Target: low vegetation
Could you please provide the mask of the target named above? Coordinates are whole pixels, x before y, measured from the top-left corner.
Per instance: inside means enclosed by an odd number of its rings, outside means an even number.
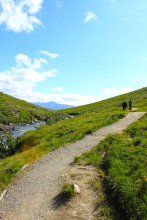
[[[3,131],[4,136],[1,136],[0,134],[0,158],[4,158],[12,155],[15,154],[18,149],[17,150],[16,143],[16,139],[9,133],[11,132],[7,132],[4,128]]]
[[[75,193],[74,189],[70,183],[67,183],[63,185],[61,193],[62,193],[62,196],[66,197],[64,198],[69,198],[75,195]]]
[[[24,135],[19,137],[16,141],[16,148],[19,149],[15,155],[0,161],[0,189],[2,189],[11,182],[12,179],[21,167],[27,163],[31,164],[33,160],[37,159],[43,155],[55,149],[68,143],[74,142],[84,137],[84,136],[101,127],[112,123],[118,120],[122,117],[122,112],[114,114],[105,113],[102,118],[98,113],[98,117],[93,117],[89,120],[88,116],[83,117],[83,116],[73,118],[66,120],[61,121],[55,124],[49,126],[49,125],[39,127],[37,130],[33,131],[26,132]]]
[[[0,93],[0,124],[2,124],[6,125],[12,123],[16,124],[21,123],[29,123],[36,122],[42,120],[48,121],[46,120],[52,120],[56,118],[58,119],[59,117],[63,119],[66,117],[54,111],[49,110],[39,107],[35,105],[22,100],[20,100],[11,96],[5,94],[1,92]]]
[[[125,132],[121,135],[116,135],[111,137],[111,144],[109,141],[109,149],[106,155],[104,163],[104,167],[106,170],[106,180],[107,192],[111,194],[113,201],[115,207],[117,207],[118,211],[125,214],[127,219],[137,219],[135,220],[147,219],[147,210],[146,206],[147,202],[147,114],[142,119],[128,127]]]
[[[51,125],[56,123],[67,118],[66,116],[58,114],[59,115],[57,115],[54,117],[49,117],[46,122],[46,125]]]
[[[122,135],[110,135],[98,145],[94,149],[88,153],[84,153],[81,157],[75,158],[75,161],[81,164],[83,159],[85,160],[87,164],[91,164],[97,166],[99,172],[100,172],[102,180],[101,185],[105,191],[102,198],[105,198],[104,213],[105,216],[105,207],[108,213],[109,209],[109,215],[113,219],[121,219],[121,215],[123,219],[131,219],[138,220],[147,219],[147,210],[146,206],[147,202],[147,114],[136,122],[131,125],[124,131]],[[94,186],[96,185],[97,181],[94,181]],[[112,213],[116,213],[113,216]]]
[[[99,167],[99,171],[104,181],[106,195],[101,199],[104,199],[104,212],[110,210],[110,217],[111,215],[111,207],[113,206],[117,213],[117,209],[126,216],[126,219],[146,219],[147,215],[145,205],[147,203],[146,186],[146,155],[147,155],[146,148],[147,141],[146,140],[146,129],[147,131],[146,122],[146,115],[142,119],[132,125],[121,135],[110,135],[94,150],[89,153],[84,154],[84,157],[87,161],[87,163],[94,164]],[[19,150],[16,154],[10,157],[0,160],[0,189],[4,189],[12,180],[15,175],[22,167],[26,163],[30,164],[43,155],[55,149],[68,143],[74,142],[82,138],[86,135],[91,133],[99,128],[113,123],[124,117],[129,111],[128,109],[123,112],[121,105],[124,100],[128,101],[131,97],[133,100],[133,107],[138,108],[138,111],[146,111],[147,107],[147,87],[133,92],[95,103],[75,108],[67,109],[58,111],[60,114],[76,116],[66,120],[49,121],[49,125],[43,126],[36,130],[27,132],[16,140],[16,145]],[[109,194],[111,194],[113,199],[109,199]],[[107,201],[109,201],[110,207],[108,207]],[[76,161],[80,160],[77,156]]]
[[[115,112],[119,109],[122,108],[122,102],[125,101],[128,103],[129,99],[132,98],[133,102],[133,107],[138,108],[138,111],[146,111],[147,109],[147,87],[141,89],[122,95],[121,95],[98,102],[91,104],[81,106],[73,108],[63,109],[65,110],[59,110],[58,112],[68,115],[76,116],[95,113],[101,113],[102,116],[103,112],[111,112],[109,113]]]

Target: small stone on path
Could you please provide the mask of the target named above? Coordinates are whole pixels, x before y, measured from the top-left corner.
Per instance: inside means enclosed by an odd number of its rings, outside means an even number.
[[[79,186],[77,184],[73,184],[72,187],[77,194],[80,194],[81,192]]]

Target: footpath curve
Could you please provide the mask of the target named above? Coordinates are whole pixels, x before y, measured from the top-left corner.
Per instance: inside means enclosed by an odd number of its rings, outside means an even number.
[[[130,112],[126,117],[111,125],[102,128],[78,141],[74,143],[69,144],[54,151],[46,155],[40,160],[36,163],[27,168],[24,173],[23,177],[18,180],[17,183],[13,183],[9,189],[6,195],[0,203],[0,212],[4,214],[1,215],[1,219],[6,220],[45,220],[49,213],[51,209],[51,202],[53,193],[57,190],[58,186],[58,182],[61,175],[63,171],[69,164],[73,162],[75,156],[80,155],[85,152],[89,151],[95,146],[109,134],[116,133],[121,133],[129,125],[137,120],[145,114],[145,112]]]

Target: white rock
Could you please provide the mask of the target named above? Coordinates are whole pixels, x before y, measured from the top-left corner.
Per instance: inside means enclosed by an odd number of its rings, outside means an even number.
[[[21,169],[22,170],[23,170],[27,167],[28,167],[29,164],[28,163],[24,165]]]
[[[1,201],[7,192],[7,190],[3,190],[5,191],[0,195],[0,201]]]
[[[76,193],[80,194],[81,192],[79,186],[75,184],[73,184],[72,187],[75,191]]]
[[[63,174],[60,176],[63,177],[67,176],[67,173]]]

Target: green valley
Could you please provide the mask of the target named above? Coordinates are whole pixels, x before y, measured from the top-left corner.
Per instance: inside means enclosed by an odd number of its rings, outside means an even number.
[[[15,99],[8,104],[8,100],[12,98],[3,94],[0,100],[1,112],[2,117],[7,117],[9,122],[11,122],[11,115],[15,122],[24,119],[29,123],[27,116],[31,122],[31,120],[39,116],[42,120],[50,114],[52,120],[48,121],[48,125],[42,126],[35,130],[26,132],[24,135],[17,138],[16,143],[17,149],[19,149],[15,155],[0,160],[0,189],[3,190],[9,185],[14,178],[15,174],[26,164],[30,164],[39,158],[55,149],[81,139],[88,134],[90,134],[100,128],[111,124],[126,116],[130,111],[127,106],[127,110],[122,110],[122,102],[126,100],[128,102],[131,97],[133,101],[133,107],[139,112],[147,112],[147,86],[145,88],[98,102],[92,104],[66,109],[58,111],[58,113],[46,110],[39,107],[39,109],[33,109],[34,105]],[[147,219],[147,211],[146,207],[147,201],[147,145],[147,113],[141,119],[131,125],[120,135],[110,135],[93,149],[93,150],[75,159],[78,163],[81,160],[85,160],[87,164],[91,164],[97,167],[98,171],[101,175],[102,180],[101,185],[104,189],[104,193],[105,193],[103,201],[104,207],[102,216],[102,220],[107,211],[108,217],[105,219],[121,219],[117,213],[122,214],[127,219]],[[20,116],[22,111],[21,119],[17,119],[16,115],[12,112],[12,102]],[[60,117],[61,115],[74,116],[74,117],[67,119]],[[54,114],[59,117],[59,120],[54,120],[53,117]]]
[[[20,100],[11,96],[5,94],[1,92],[0,95],[0,123],[3,124],[7,124],[14,123],[12,124],[27,123],[34,123],[40,121],[47,120],[53,118],[55,118],[61,116],[61,114],[57,113],[57,112],[45,109],[46,108],[39,107],[35,105],[22,100]]]

